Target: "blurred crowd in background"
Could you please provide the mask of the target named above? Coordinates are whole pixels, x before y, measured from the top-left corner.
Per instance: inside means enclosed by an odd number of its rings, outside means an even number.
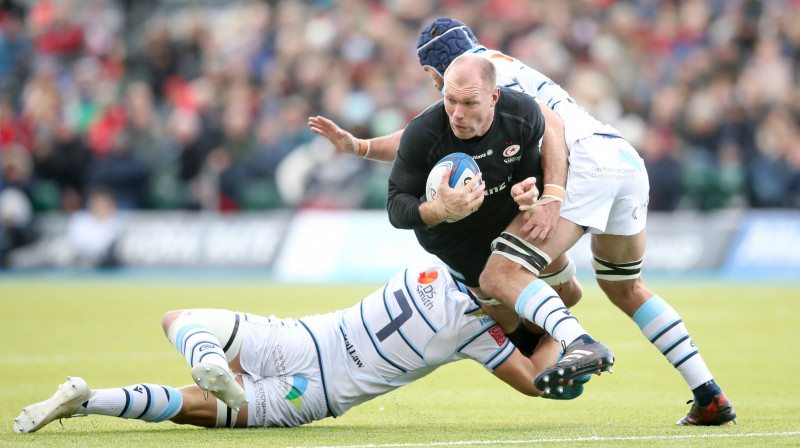
[[[487,0],[295,1],[175,0],[0,0],[0,210],[5,228],[17,228],[23,241],[27,225],[37,214],[49,211],[72,213],[86,208],[94,196],[110,198],[118,209],[262,210],[288,207],[383,208],[389,166],[335,153],[330,144],[309,131],[307,117],[323,114],[361,138],[394,132],[440,96],[418,63],[415,48],[420,29],[439,16],[451,16],[469,25],[483,45],[506,52],[551,77],[596,117],[617,127],[637,148],[647,164],[651,185],[650,210],[745,208],[800,208],[800,0]]]

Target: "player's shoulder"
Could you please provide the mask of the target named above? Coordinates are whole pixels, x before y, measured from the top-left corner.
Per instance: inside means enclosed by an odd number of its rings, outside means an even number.
[[[441,140],[444,134],[443,130],[447,128],[448,123],[443,100],[439,100],[427,108],[411,120],[410,120],[405,129],[401,138],[399,154],[407,151],[418,152],[423,150],[427,152]]]
[[[409,125],[413,123],[417,125],[437,124],[443,120],[443,115],[445,115],[444,108],[444,100],[440,99],[428,107],[410,120]]]
[[[497,105],[499,112],[521,117],[540,116],[541,112],[540,107],[534,97],[525,93],[506,87],[500,86],[500,96]]]
[[[484,49],[478,54],[481,56],[493,62],[497,65],[498,64],[511,63],[515,63],[520,62],[516,59],[499,51],[490,49]]]
[[[522,73],[529,67],[516,58],[495,50],[490,50],[481,51],[480,55],[492,62],[496,69],[498,78],[498,85],[510,85],[510,82],[521,76]]]

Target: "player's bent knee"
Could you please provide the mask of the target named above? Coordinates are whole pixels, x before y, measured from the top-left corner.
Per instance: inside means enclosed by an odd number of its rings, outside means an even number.
[[[488,265],[482,272],[479,278],[479,284],[482,291],[488,296],[482,300],[483,303],[489,305],[501,305],[505,303],[503,299],[506,294],[506,283],[504,280],[506,276],[503,274],[502,270],[494,269]]]
[[[494,275],[492,271],[486,267],[482,272],[479,278],[479,284],[481,289],[489,296],[485,299],[489,305],[494,305],[494,303],[488,303],[489,300],[495,300],[491,297],[495,297],[496,289],[496,284],[494,280]]]
[[[553,260],[549,255],[521,238],[509,232],[502,232],[501,236],[492,241],[491,250],[493,255],[498,255],[513,263],[521,266],[536,276]],[[488,295],[501,301],[505,298],[509,298],[507,293],[508,283],[506,273],[496,267],[504,263],[492,263],[491,258],[479,279],[481,288]],[[515,295],[512,300],[517,300]]]
[[[502,232],[501,235],[492,242],[491,247],[492,254],[497,254],[523,266],[538,277],[540,273],[552,260],[550,256],[540,249],[521,238],[509,232]]]
[[[161,325],[163,330],[165,334],[168,334],[171,325],[180,315],[184,310],[173,310],[167,312],[162,316]]]
[[[228,362],[232,361],[237,355],[241,347],[242,341],[241,325],[246,317],[241,313],[220,309],[192,309],[190,310],[176,311],[177,315],[171,318],[172,320],[165,330],[170,341],[175,343],[179,329],[187,324],[199,324],[207,327],[220,342]],[[165,314],[165,319],[173,312]]]

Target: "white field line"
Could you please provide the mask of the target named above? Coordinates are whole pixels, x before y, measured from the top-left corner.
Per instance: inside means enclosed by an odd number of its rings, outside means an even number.
[[[463,441],[418,443],[365,444],[361,445],[311,446],[294,448],[377,448],[402,447],[447,446],[490,445],[505,444],[523,444],[546,443],[590,442],[623,441],[660,440],[698,439],[717,438],[775,437],[800,435],[800,431],[790,431],[786,432],[756,433],[728,434],[681,435],[649,436],[613,437],[592,437],[545,439],[515,440]]]

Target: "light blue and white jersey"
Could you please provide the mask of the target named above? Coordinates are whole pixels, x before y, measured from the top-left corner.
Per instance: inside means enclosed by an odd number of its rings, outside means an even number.
[[[329,406],[335,416],[340,415],[352,407],[420,378],[442,365],[462,359],[474,359],[491,372],[510,356],[515,348],[507,339],[498,325],[482,311],[463,286],[455,282],[442,262],[433,258],[397,274],[384,286],[353,307],[334,313],[337,319],[331,319],[331,315],[311,316],[302,320],[314,337],[320,356],[322,374]]]
[[[609,135],[619,135],[618,131],[611,126],[603,123],[593,117],[575,102],[564,89],[543,74],[512,57],[498,51],[479,46],[469,51],[480,55],[492,61],[497,69],[498,85],[521,91],[533,96],[543,104],[555,112],[562,118],[565,128],[565,138],[570,150],[576,141],[594,134]]]

